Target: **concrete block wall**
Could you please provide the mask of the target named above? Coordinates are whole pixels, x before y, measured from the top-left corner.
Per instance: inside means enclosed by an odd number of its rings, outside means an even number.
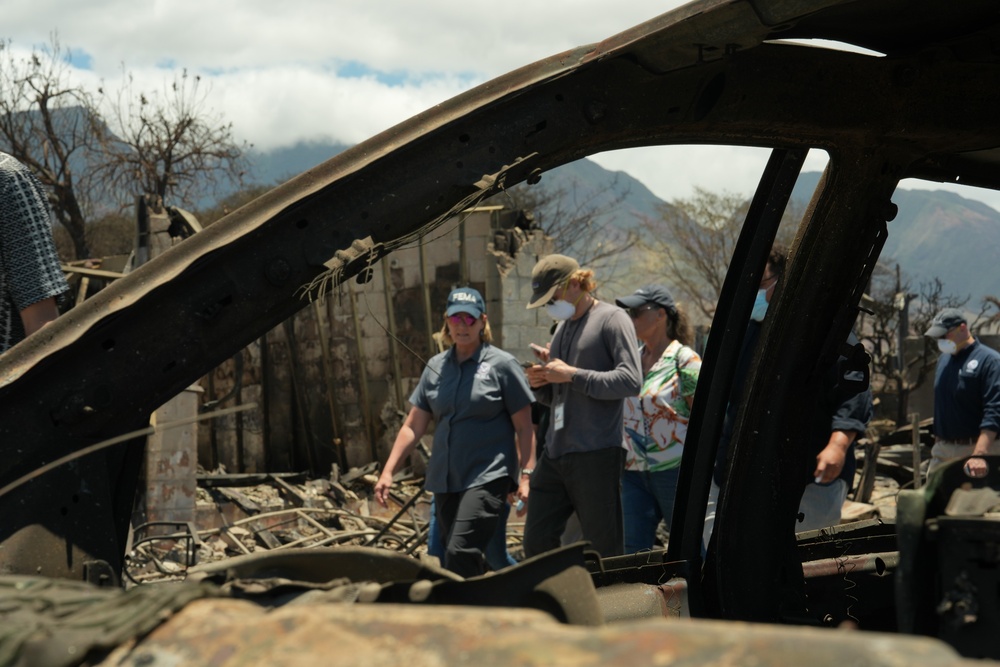
[[[244,356],[243,396],[260,400],[258,411],[244,419],[258,426],[256,434],[237,438],[227,431],[239,426],[239,419],[218,423],[219,433],[202,433],[202,453],[212,450],[229,472],[261,472],[264,465],[272,471],[312,469],[324,475],[335,461],[354,468],[376,459],[384,461],[403,416],[409,409],[408,399],[428,360],[438,349],[428,335],[440,331],[447,294],[455,286],[470,285],[483,292],[496,344],[523,361],[533,359],[528,344],[548,342],[551,323],[544,310],[525,310],[531,294],[531,270],[538,259],[551,251],[551,241],[538,232],[505,231],[518,236],[514,258],[493,249],[497,230],[512,220],[500,207],[483,207],[426,235],[422,249],[416,245],[395,251],[375,266],[371,282],[361,285],[351,279],[313,305],[306,305],[290,322],[267,334],[267,351]],[[215,399],[233,386],[233,369],[213,374]]]
[[[551,337],[549,333],[552,321],[547,315],[544,309],[526,309],[532,293],[531,280],[531,271],[537,260],[551,252],[552,242],[540,233],[536,232],[526,238],[507,274],[501,278],[498,272],[500,311],[497,317],[491,316],[491,321],[496,322],[499,318],[496,329],[502,333],[498,345],[522,361],[529,361],[535,359],[528,344],[533,343],[544,345]]]

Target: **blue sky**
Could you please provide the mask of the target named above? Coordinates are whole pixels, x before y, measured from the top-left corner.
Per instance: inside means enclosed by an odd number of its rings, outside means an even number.
[[[29,51],[33,46],[47,44],[54,33],[70,55],[74,73],[85,86],[120,86],[123,66],[143,90],[158,90],[182,70],[202,76],[210,109],[231,122],[237,136],[264,151],[305,141],[358,143],[438,103],[505,72],[577,46],[597,42],[681,5],[680,0],[631,0],[625,3],[602,0],[509,0],[504,3],[457,3],[452,0],[282,0],[121,0],[5,0],[0,36],[15,50]],[[767,158],[766,150],[725,147],[664,147],[596,155],[594,159],[607,168],[626,171],[664,200],[690,196],[695,186],[750,195]],[[1000,196],[991,193],[977,197],[1000,209]],[[817,170],[823,167],[822,157],[810,158],[806,168]],[[931,188],[956,189],[932,183]]]
[[[82,70],[93,70],[93,59],[92,55],[81,49],[69,49],[67,55],[69,61],[74,68]]]

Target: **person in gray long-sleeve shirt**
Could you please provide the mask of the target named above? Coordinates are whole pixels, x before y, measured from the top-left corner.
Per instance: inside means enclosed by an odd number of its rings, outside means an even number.
[[[576,511],[584,537],[603,556],[621,555],[624,550],[620,482],[624,459],[623,401],[626,397],[638,395],[641,385],[640,358],[634,329],[626,313],[614,305],[598,301],[592,294],[595,285],[592,271],[582,270],[574,259],[562,255],[550,255],[537,262],[532,275],[533,294],[528,309],[545,306],[550,316],[561,321],[548,348],[533,347],[541,363],[526,370],[538,401],[549,405],[551,412],[544,450],[530,474],[530,490],[524,540],[525,555],[532,556],[557,547],[569,516]]]

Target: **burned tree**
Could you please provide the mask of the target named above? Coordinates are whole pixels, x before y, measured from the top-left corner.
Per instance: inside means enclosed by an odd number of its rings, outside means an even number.
[[[982,333],[995,332],[1000,330],[1000,297],[990,295],[984,297],[980,318],[975,330],[977,335]]]
[[[56,218],[67,231],[77,258],[89,257],[86,223],[93,210],[97,189],[93,173],[87,168],[98,146],[99,120],[95,115],[91,98],[83,88],[70,82],[69,52],[63,50],[57,38],[53,37],[46,49],[36,49],[24,57],[15,53],[8,41],[0,41],[0,137],[1,147],[30,168],[50,193],[50,203]]]
[[[152,194],[164,200],[196,205],[202,197],[240,186],[246,169],[245,150],[249,147],[234,140],[231,127],[207,107],[207,92],[200,86],[200,78],[183,71],[159,92],[148,93],[134,89],[132,76],[125,72],[123,86],[114,93],[100,87],[96,97],[72,80],[71,54],[53,37],[49,45],[20,56],[7,41],[0,41],[0,147],[27,165],[50,192],[50,202],[56,218],[68,233],[77,259],[91,256],[89,221],[133,206],[137,195]]]
[[[661,280],[675,289],[680,300],[688,304],[691,310],[710,321],[713,317],[732,255],[751,201],[739,195],[727,192],[716,193],[696,187],[693,197],[686,199],[677,199],[660,208],[660,217],[655,219],[647,218],[642,223],[643,235],[640,244],[645,251],[650,274],[663,276]],[[791,204],[785,213],[779,233],[778,241],[787,244],[800,217],[796,208]]]
[[[629,213],[621,210],[629,189],[620,183],[616,177],[609,186],[590,186],[573,178],[552,184],[545,180],[533,186],[518,185],[495,197],[496,203],[529,212],[535,225],[553,240],[555,252],[572,256],[583,266],[594,269],[606,283],[617,273],[622,256],[636,245],[638,238],[637,231],[629,227],[634,223]]]
[[[932,372],[937,358],[937,352],[932,342],[920,335],[929,327],[935,314],[945,307],[962,308],[970,299],[944,294],[942,281],[937,278],[921,283],[916,293],[912,293],[909,281],[905,279],[897,265],[894,270],[880,264],[874,276],[858,327],[860,337],[871,355],[874,382],[881,384],[882,394],[891,389],[896,396],[895,423],[900,426],[908,422],[909,396],[926,381]],[[920,343],[909,346],[904,343],[909,336],[919,336]]]
[[[202,88],[200,77],[184,70],[158,92],[137,91],[133,77],[125,72],[123,86],[112,94],[102,88],[100,102],[108,130],[101,135],[102,159],[96,171],[107,192],[125,206],[131,205],[137,195],[156,195],[161,201],[192,206],[204,196],[241,185],[247,168],[245,153],[249,146],[234,139],[231,125],[207,106],[208,91]]]

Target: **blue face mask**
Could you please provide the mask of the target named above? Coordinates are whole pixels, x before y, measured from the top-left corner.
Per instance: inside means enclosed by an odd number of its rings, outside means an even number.
[[[766,297],[766,289],[759,289],[756,296],[751,315],[751,320],[758,322],[762,322],[766,314],[768,303]]]

